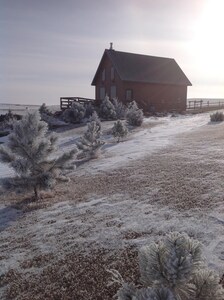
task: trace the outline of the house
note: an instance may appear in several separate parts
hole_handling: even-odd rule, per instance
[[[184,73],[174,59],[161,57],[152,56],[116,51],[112,48],[112,42],[110,49],[105,50],[94,77],[92,83],[95,88],[95,100],[103,100],[106,94],[112,99],[116,97],[125,104],[133,100],[137,102],[139,107],[143,109],[144,112],[167,112],[174,111],[181,112],[186,110],[187,94],[187,87],[192,85]]]

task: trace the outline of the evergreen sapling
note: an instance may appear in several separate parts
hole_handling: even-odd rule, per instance
[[[100,119],[96,111],[94,111],[90,117],[89,120],[89,122],[93,122],[92,121],[96,122],[98,129],[99,132],[100,130],[100,133],[102,128]]]
[[[40,120],[40,116],[38,112],[33,113],[27,113],[22,119],[14,124],[13,132],[9,136],[8,145],[0,147],[0,161],[4,163],[8,163],[10,167],[14,169],[16,176],[11,178],[6,178],[2,180],[1,184],[6,191],[24,192],[33,190],[37,200],[39,197],[39,191],[42,190],[51,189],[58,180],[66,180],[62,172],[71,167],[70,162],[76,151],[74,150],[63,154],[57,158],[53,158],[55,155],[57,138],[53,135],[48,133],[48,127],[46,123]]]
[[[165,240],[158,243],[143,247],[140,251],[139,256],[139,263],[141,278],[142,288],[138,288],[131,284],[125,283],[122,279],[122,287],[117,294],[119,300],[126,300],[130,299],[135,300],[219,300],[224,300],[224,290],[219,282],[220,280],[217,274],[213,271],[207,268],[203,259],[202,256],[201,246],[199,242],[190,238],[185,234],[174,232],[165,236]],[[114,282],[117,282],[117,274],[114,272],[116,276]]]
[[[143,122],[143,113],[142,109],[139,109],[136,102],[134,101],[133,101],[129,104],[128,109],[126,115],[126,119],[129,125],[136,126],[141,126]]]
[[[73,123],[81,123],[84,117],[85,117],[86,109],[83,105],[78,102],[73,102],[71,108],[66,109],[63,113],[63,118],[66,122]]]
[[[108,120],[112,120],[116,119],[116,113],[115,108],[112,102],[110,101],[108,96],[107,95],[101,104],[100,107],[100,116],[104,119]]]
[[[85,118],[89,118],[94,112],[94,108],[91,102],[84,104],[85,110]]]
[[[125,118],[127,111],[127,109],[125,105],[116,98],[115,97],[112,101],[112,103],[113,103],[116,115],[117,120],[118,119],[122,119]]]
[[[78,149],[81,150],[84,155],[85,156],[89,159],[91,159],[98,158],[98,157],[100,153],[100,149],[104,143],[104,142],[100,140],[101,132],[101,128],[97,123],[96,121],[90,121],[92,122],[88,123],[86,132],[84,134],[80,139],[80,140],[77,144]]]
[[[113,127],[112,130],[112,134],[116,139],[117,137],[117,142],[120,142],[120,140],[127,136],[128,132],[128,129],[125,123],[124,123],[120,120],[119,120],[115,122]]]
[[[40,115],[44,114],[49,115],[51,115],[51,113],[47,107],[45,103],[44,103],[40,106],[39,111]]]

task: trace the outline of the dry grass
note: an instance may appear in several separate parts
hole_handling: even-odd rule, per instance
[[[128,248],[124,250],[111,253],[106,249],[101,249],[97,251],[93,251],[89,256],[74,252],[59,260],[52,255],[47,257],[36,257],[32,260],[21,266],[24,268],[36,268],[47,263],[41,272],[36,273],[25,270],[25,275],[14,270],[10,270],[1,278],[0,285],[7,285],[5,293],[5,299],[30,300],[30,299],[37,300],[43,299],[50,300],[74,299],[78,300],[89,299],[99,299],[110,300],[116,293],[120,285],[114,284],[108,287],[107,283],[111,282],[112,276],[107,270],[114,269],[119,271],[126,280],[137,282],[139,277],[137,259],[137,253],[136,249]]]
[[[139,202],[146,201],[150,204],[172,208],[179,211],[198,210],[207,211],[211,209],[223,200],[224,180],[224,135],[223,131],[211,126],[204,130],[200,130],[194,133],[181,135],[176,144],[149,157],[130,163],[126,167],[93,175],[84,172],[80,175],[78,170],[71,178],[71,183],[57,185],[53,192],[42,194],[42,198],[37,202],[32,202],[32,195],[27,195],[25,199],[23,195],[12,195],[2,197],[1,202],[8,203],[13,207],[23,211],[25,217],[33,217],[28,226],[35,224],[35,210],[42,208],[48,208],[54,203],[69,201],[74,204],[83,203],[93,194],[99,197],[112,198],[115,193]],[[112,299],[118,289],[118,285],[107,286],[111,276],[106,269],[117,269],[126,280],[137,282],[138,276],[137,248],[126,245],[112,251],[102,245],[97,248],[89,248],[89,252],[81,252],[78,247],[68,248],[61,248],[61,253],[34,254],[32,258],[23,258],[19,266],[11,269],[0,277],[0,286],[4,292],[3,299],[31,300],[50,299],[100,299]],[[24,238],[20,240],[9,237],[3,241],[2,248],[9,256],[11,251],[17,247],[31,248],[29,236],[24,233]],[[150,232],[137,232],[127,229],[123,235],[123,240],[129,240],[150,235]],[[80,222],[84,223],[86,219],[91,219],[94,224],[94,214],[87,210],[85,216],[80,217]],[[104,217],[109,227],[111,222],[106,215]],[[0,257],[0,262],[4,262],[5,254]],[[21,219],[20,226],[24,226]],[[86,238],[84,232],[82,238]],[[57,238],[63,238],[63,234]]]

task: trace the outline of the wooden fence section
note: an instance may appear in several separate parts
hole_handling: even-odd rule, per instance
[[[224,101],[220,101],[216,102],[207,100],[208,101],[202,100],[190,100],[188,101],[187,110],[189,111],[200,110],[204,111],[212,109],[220,109],[224,108]]]
[[[85,98],[81,97],[60,97],[60,106],[61,110],[67,109],[68,108],[72,106],[72,103],[77,102],[85,104],[86,103],[91,103],[95,104],[97,101],[94,99]]]

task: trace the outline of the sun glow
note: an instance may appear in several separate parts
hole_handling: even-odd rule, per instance
[[[193,42],[193,50],[195,58],[199,64],[202,72],[207,72],[213,75],[218,81],[222,81],[224,84],[224,61],[223,57],[224,51],[224,36],[223,38],[224,22],[223,14],[224,8],[224,0],[210,0],[205,2],[206,3],[202,12],[201,16],[198,21],[195,28],[195,36]]]

